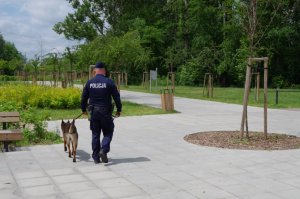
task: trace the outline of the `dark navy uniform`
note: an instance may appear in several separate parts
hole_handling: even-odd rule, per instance
[[[91,112],[90,124],[90,128],[92,131],[92,146],[93,152],[92,156],[94,160],[99,160],[99,154],[100,150],[106,154],[110,151],[110,144],[113,136],[114,126],[112,115],[112,97],[114,100],[117,108],[117,112],[122,112],[122,106],[119,93],[116,86],[112,80],[108,78],[103,75],[97,74],[96,76],[87,82],[83,90],[81,102],[81,106],[82,112],[86,112],[88,98],[89,100],[89,105],[92,109]],[[100,137],[101,131],[102,129],[103,135],[102,143],[100,143]]]

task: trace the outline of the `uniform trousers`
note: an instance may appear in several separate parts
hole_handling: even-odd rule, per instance
[[[114,130],[114,126],[113,119],[111,113],[111,112],[108,108],[102,107],[94,107],[91,115],[90,128],[92,132],[92,148],[93,152],[92,156],[94,160],[98,160],[100,157],[99,153],[101,149],[104,153],[108,153],[110,150],[110,144],[112,140]],[[101,132],[103,133],[102,143],[100,139],[100,138]]]

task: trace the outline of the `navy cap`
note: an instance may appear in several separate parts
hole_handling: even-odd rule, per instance
[[[100,68],[98,69],[105,68],[105,64],[102,62],[97,62],[95,66],[95,68]]]

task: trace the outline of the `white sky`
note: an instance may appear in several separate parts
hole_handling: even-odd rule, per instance
[[[66,40],[63,35],[59,35],[52,30],[54,24],[63,20],[68,13],[73,11],[71,7],[66,0],[0,0],[0,32],[6,41],[9,41],[14,43],[18,50],[28,58],[33,58],[35,54],[40,55],[42,50],[42,54],[46,54],[50,52],[64,52],[65,47],[78,44],[78,42]]]

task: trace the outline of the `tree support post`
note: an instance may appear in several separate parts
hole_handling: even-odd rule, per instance
[[[267,110],[268,98],[267,94],[268,90],[268,58],[265,58],[264,61],[264,135],[266,140],[267,138]]]
[[[95,76],[95,72],[94,71],[95,65],[90,65],[89,68],[89,79],[91,79]]]
[[[207,97],[212,98],[213,96],[213,77],[212,73],[205,73],[204,76],[203,91],[203,96],[205,96],[205,91],[207,91]]]
[[[254,86],[255,90],[255,94],[254,98],[256,102],[259,102],[259,98],[260,86],[260,72],[253,72],[252,75],[255,75],[255,84]]]
[[[246,123],[246,128],[248,125],[247,108],[249,95],[250,91],[251,73],[251,68],[252,60],[249,58],[248,60],[246,73],[245,88],[243,100],[243,109],[241,125],[240,130],[240,135],[241,139],[243,139],[244,133],[245,121]]]
[[[261,58],[249,58],[248,61],[246,73],[245,87],[243,105],[243,109],[241,125],[240,130],[240,138],[243,139],[244,133],[244,128],[246,124],[247,137],[248,139],[248,118],[247,109],[249,96],[251,84],[251,78],[252,76],[251,71],[253,62],[257,62],[264,61],[264,136],[266,140],[267,138],[267,110],[268,100],[267,96],[268,88],[268,57],[265,57]],[[258,85],[259,81],[257,81]]]
[[[174,92],[175,90],[175,73],[173,72],[168,72],[167,77],[167,89],[169,89],[169,78],[171,81],[171,88]]]
[[[149,72],[145,71],[144,73],[143,71],[143,78],[142,85],[144,88],[148,88],[149,80]]]

